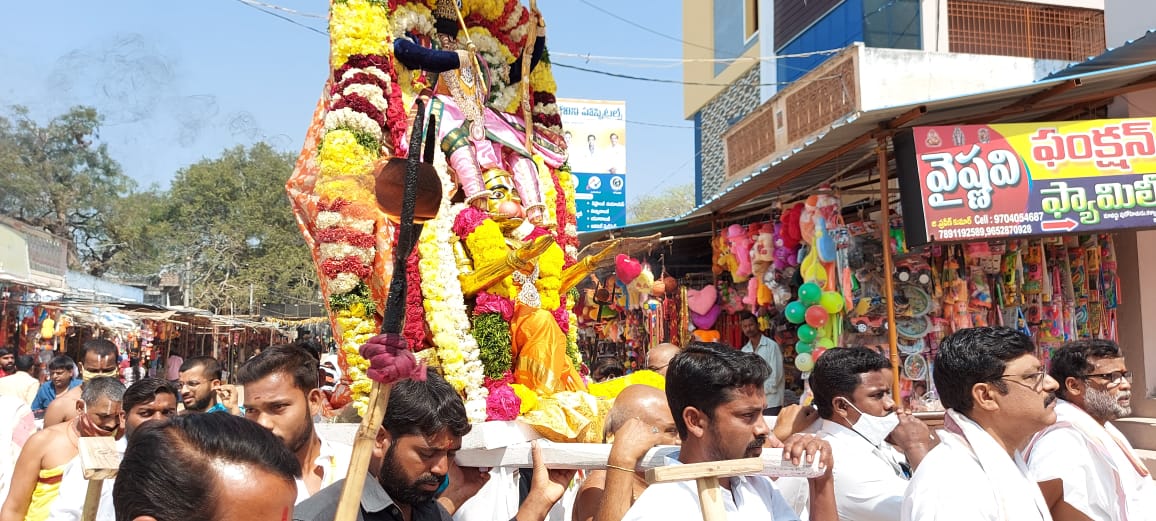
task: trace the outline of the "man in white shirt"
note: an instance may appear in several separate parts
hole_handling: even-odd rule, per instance
[[[768,337],[763,335],[759,327],[757,318],[750,312],[744,311],[739,313],[741,330],[748,341],[741,349],[742,351],[756,354],[766,362],[770,368],[770,375],[763,384],[767,409],[763,411],[763,415],[776,416],[781,409],[785,384],[782,353],[778,344]]]
[[[1055,422],[1055,391],[1059,386],[1046,372],[1029,337],[1013,329],[1004,327],[980,327],[959,330],[942,340],[935,359],[933,375],[935,387],[946,410],[943,431],[939,432],[941,442],[922,460],[907,489],[901,511],[901,521],[1051,521],[1051,516],[1038,486],[1028,477],[1026,466],[1018,452],[1037,432]]]
[[[1029,469],[1039,485],[1055,520],[1134,521],[1156,517],[1156,487],[1147,468],[1121,433],[1109,422],[1131,414],[1131,374],[1117,344],[1108,340],[1083,340],[1068,343],[1053,353],[1049,375],[1060,383],[1056,408],[1057,422],[1037,435],[1025,450]]]
[[[176,415],[178,399],[176,389],[167,381],[154,378],[142,378],[125,390],[122,405],[124,412],[124,428],[125,436],[116,441],[116,448],[122,457],[129,440],[140,426],[148,421],[167,419]],[[50,507],[48,521],[80,521],[88,487],[88,480],[84,478],[82,465],[77,457],[64,472],[60,486],[60,494]],[[97,521],[112,521],[116,519],[112,496],[115,479],[108,479],[103,483],[96,517]]]
[[[833,456],[841,463],[834,471],[836,502],[841,521],[893,521],[899,518],[900,510],[911,473],[936,443],[927,426],[907,411],[897,411],[892,396],[892,370],[889,360],[873,350],[859,347],[831,349],[816,362],[810,381],[820,419],[820,437],[831,444]]]
[[[302,470],[302,477],[297,478],[298,504],[320,490],[346,477],[352,452],[352,447],[323,440],[315,431],[313,419],[322,409],[325,396],[318,386],[319,362],[305,348],[295,345],[272,346],[244,363],[237,372],[237,382],[244,386],[244,407],[246,416],[272,432],[297,458]]]
[[[755,457],[759,457],[771,431],[761,414],[766,405],[762,385],[770,372],[763,360],[749,353],[692,344],[672,359],[667,374],[666,394],[682,444],[678,459],[670,464],[697,463]],[[728,519],[780,521],[799,519],[770,479],[764,476],[744,476],[721,479],[721,497]],[[626,521],[649,519],[670,520],[701,520],[701,509],[694,481],[654,484],[645,489],[624,517]],[[784,455],[795,463],[818,458],[828,471],[821,476],[810,480],[810,521],[834,521],[837,517],[831,471],[833,465],[828,444],[812,435],[794,434],[784,444]]]

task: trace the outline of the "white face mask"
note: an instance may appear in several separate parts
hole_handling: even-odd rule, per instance
[[[883,416],[876,416],[864,413],[848,400],[844,399],[853,409],[860,413],[860,418],[853,424],[851,428],[866,439],[870,443],[878,448],[889,435],[899,424],[899,419],[896,413],[892,412]]]

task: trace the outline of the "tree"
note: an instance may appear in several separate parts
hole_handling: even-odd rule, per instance
[[[227,150],[218,158],[203,160],[179,171],[167,193],[147,192],[127,197],[119,209],[123,216],[113,234],[133,247],[116,260],[119,272],[138,276],[158,273],[166,270],[180,272],[190,286],[191,305],[225,313],[247,313],[251,293],[254,302],[318,302],[318,285],[310,254],[298,229],[283,185],[293,170],[294,156],[276,151],[266,144],[260,143],[247,149],[238,147]]]
[[[657,193],[650,193],[635,198],[627,207],[628,224],[633,224],[671,218],[686,212],[694,208],[694,186],[687,184],[667,187]]]
[[[69,240],[69,264],[99,276],[104,271],[106,262],[123,249],[124,245],[109,241],[106,229],[112,207],[120,196],[129,194],[135,185],[108,154],[107,145],[98,142],[102,117],[91,107],[76,106],[42,126],[33,120],[25,106],[10,107],[11,119],[0,115],[0,211]]]

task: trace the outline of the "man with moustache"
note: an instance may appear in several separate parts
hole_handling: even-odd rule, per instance
[[[765,361],[756,354],[727,349],[717,350],[707,346],[691,345],[673,358],[668,370],[666,392],[671,411],[682,442],[678,458],[669,464],[696,463],[758,457],[772,432],[765,421],[766,396],[763,385],[771,372]],[[720,479],[722,502],[729,517],[746,519],[795,520],[799,518],[770,479],[764,476],[743,476]],[[810,521],[835,521],[837,517],[832,476],[833,462],[828,444],[813,435],[793,434],[783,444],[784,458],[796,464],[818,458],[826,470],[824,474],[809,481]],[[644,519],[687,520],[701,519],[701,507],[694,481],[655,484],[648,487],[629,510],[624,519],[631,521]]]
[[[44,521],[48,516],[52,503],[59,497],[61,483],[65,470],[78,456],[78,437],[120,436],[122,428],[122,401],[125,388],[116,378],[101,377],[88,380],[80,399],[72,404],[77,411],[73,420],[46,428],[30,437],[24,446],[16,465],[8,497],[0,511],[0,521]]]
[[[16,352],[7,348],[0,348],[0,379],[16,373],[15,360]]]
[[[1029,337],[1013,329],[1004,327],[979,327],[959,330],[943,339],[935,359],[933,379],[943,405],[947,408],[939,444],[924,457],[907,488],[901,511],[901,521],[967,520],[972,521],[1051,521],[1051,515],[1038,486],[1028,475],[1026,465],[1018,451],[1039,431],[1055,423],[1055,392],[1059,386],[1046,372],[1041,361],[1034,355],[1035,347]]]
[[[657,445],[678,445],[680,441],[665,394],[662,390],[643,384],[627,386],[616,398],[607,418],[606,429],[608,441],[613,443],[608,459],[606,470],[591,470],[577,492],[572,516],[574,521],[618,521],[624,516],[636,499],[648,486],[644,475],[634,470],[649,449]]]
[[[443,484],[448,485],[446,493],[455,495],[454,505],[459,505],[475,493],[489,478],[477,469],[459,469],[453,460],[462,438],[470,429],[463,402],[451,385],[433,370],[427,370],[425,380],[402,380],[393,384],[382,426],[378,433],[357,517],[358,521],[451,521],[450,513],[437,498]],[[541,521],[561,496],[575,471],[548,471],[540,462],[539,449],[534,445],[535,470],[530,491],[514,519],[518,521]],[[297,521],[328,521],[333,520],[345,481],[340,480],[297,505],[292,518]],[[404,345],[404,341],[394,338],[391,345]],[[458,479],[446,479],[453,472]]]
[[[72,420],[77,414],[76,403],[81,397],[85,384],[94,378],[101,377],[117,378],[119,374],[117,362],[117,347],[107,339],[90,339],[84,343],[82,347],[80,368],[82,384],[70,389],[57,397],[47,408],[44,417],[44,426],[47,427]]]
[[[1036,435],[1025,451],[1031,476],[1038,482],[1054,519],[1058,521],[1078,520],[1121,521],[1149,519],[1156,514],[1156,487],[1147,469],[1126,439],[1110,422],[1131,414],[1131,374],[1117,343],[1107,340],[1081,340],[1067,343],[1053,354],[1049,373],[1060,385],[1056,409],[1057,423]]]
[[[221,365],[217,359],[209,356],[198,356],[186,359],[181,366],[178,379],[180,396],[185,408],[185,413],[209,413],[224,412],[234,414],[238,412],[235,407],[231,411],[223,402],[232,390],[231,386],[223,385]]]
[[[348,470],[353,447],[323,440],[315,431],[313,418],[323,410],[324,393],[318,388],[319,362],[305,348],[295,345],[281,345],[268,348],[244,363],[237,371],[237,382],[244,387],[244,405],[246,417],[272,432],[297,458],[303,474],[297,480],[298,504],[324,488],[344,478]]]
[[[124,391],[122,403],[124,414],[124,437],[117,440],[116,449],[123,456],[128,442],[140,426],[148,421],[165,420],[177,414],[177,392],[168,381],[155,378],[141,378]],[[74,459],[72,464],[66,469],[61,482],[59,496],[51,507],[48,521],[80,521],[89,481],[84,478],[82,466]],[[96,517],[97,521],[116,521],[112,495],[115,479],[109,479],[104,482]]]

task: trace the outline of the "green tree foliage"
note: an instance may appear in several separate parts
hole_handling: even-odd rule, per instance
[[[293,169],[294,157],[260,143],[249,148],[239,147],[227,150],[218,158],[203,160],[179,171],[167,192],[143,192],[124,199],[118,210],[123,217],[114,235],[133,246],[115,261],[120,273],[139,276],[173,270],[191,280],[190,304],[222,313],[248,314],[251,290],[254,302],[319,303],[317,280],[311,258],[298,229],[284,186]]]
[[[69,265],[99,275],[105,271],[107,261],[125,249],[125,245],[112,241],[106,233],[113,207],[121,196],[132,193],[134,182],[122,172],[118,163],[109,156],[107,146],[98,142],[102,117],[91,107],[78,106],[40,126],[26,108],[15,105],[9,109],[9,118],[0,114],[0,213],[12,216],[72,241],[69,251]]]
[[[629,224],[633,224],[665,219],[677,216],[694,208],[694,185],[687,184],[667,187],[656,193],[650,193],[636,198],[627,206],[627,218]]]

